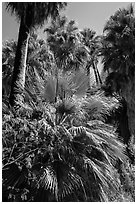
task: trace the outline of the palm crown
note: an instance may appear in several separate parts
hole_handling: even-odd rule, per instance
[[[102,52],[104,56],[103,59],[104,65],[104,69],[115,71],[123,74],[124,75],[129,76],[134,75],[134,63],[135,51],[134,47],[135,35],[135,27],[134,10],[132,5],[127,9],[119,9],[113,16],[112,15],[104,28],[103,47]]]
[[[47,41],[50,48],[54,55],[57,65],[58,68],[66,70],[75,69],[73,70],[78,69],[83,66],[88,58],[88,49],[82,44],[81,39],[81,35],[75,23],[75,21],[71,20],[73,21],[68,22],[67,18],[63,17],[59,17],[55,20],[57,21],[52,21],[52,23],[50,27],[45,30],[47,33]]]
[[[63,2],[57,3],[47,2],[47,3],[29,2],[28,3],[18,2],[9,2],[11,3],[7,3],[7,9],[11,11],[11,13],[16,15],[19,20],[23,17],[24,24],[25,24],[30,27],[38,26],[43,24],[48,18],[52,16],[54,18],[59,14],[59,10],[63,8],[66,4],[67,3],[61,3]]]

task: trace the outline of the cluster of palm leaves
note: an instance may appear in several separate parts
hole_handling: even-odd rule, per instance
[[[68,82],[68,86],[64,87],[60,77],[61,86],[65,94],[64,96],[59,92],[55,93],[54,83],[49,83],[51,79],[45,83],[45,90],[50,90],[50,94],[42,95],[43,88],[39,89],[39,94],[32,90],[31,91],[35,99],[41,92],[41,100],[45,95],[45,100],[41,101],[37,100],[32,102],[32,97],[26,102],[26,106],[22,107],[18,112],[13,110],[7,112],[6,106],[3,106],[3,198],[7,199],[6,201],[108,201],[108,191],[117,193],[120,189],[120,181],[115,167],[117,160],[125,161],[126,157],[124,153],[124,145],[119,141],[116,133],[114,127],[105,123],[106,117],[111,114],[112,110],[119,106],[118,100],[114,98],[106,98],[102,92],[98,92],[93,96],[88,97],[83,94],[86,90],[87,86],[85,84],[87,80],[81,81],[81,76],[85,77],[80,72],[77,76],[71,75],[65,80],[64,85]],[[42,84],[37,77],[37,84]],[[79,91],[83,88],[83,93]],[[57,100],[54,99],[57,95]]]
[[[30,83],[29,82],[32,78],[32,76],[35,71],[42,75],[45,77],[44,72],[47,76],[48,75],[48,71],[52,69],[53,65],[53,55],[46,44],[44,40],[40,39],[37,34],[32,33],[29,39],[28,48],[27,58],[26,67],[26,72],[25,77],[26,83]],[[11,85],[13,73],[14,64],[15,60],[15,56],[17,47],[17,42],[13,40],[9,41],[7,41],[3,42],[2,55],[2,83],[3,97],[3,101],[5,98],[9,98],[11,89]]]
[[[87,48],[84,45],[81,40],[81,36],[82,37],[78,28],[74,20],[68,21],[68,20],[64,15],[63,17],[59,17],[55,20],[52,21],[51,24],[45,31],[47,34],[47,42],[49,46],[51,51],[53,52],[56,63],[56,66],[60,69],[64,69],[65,71],[70,70],[78,70],[80,66],[81,67],[85,67],[84,66],[88,58],[89,52]]]
[[[107,70],[110,74],[109,73],[108,79],[109,83],[106,84],[113,83],[112,87],[118,91],[123,88],[122,85],[127,81],[132,79],[133,80],[135,73],[135,14],[133,5],[132,4],[126,9],[124,8],[119,10],[115,12],[115,14],[110,17],[104,28],[104,34],[102,37],[102,43],[101,54],[103,58],[104,68],[105,72]]]

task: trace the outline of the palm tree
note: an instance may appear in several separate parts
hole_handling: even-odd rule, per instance
[[[35,76],[36,72],[43,78],[45,78],[48,74],[51,69],[52,71],[53,65],[53,57],[51,52],[47,46],[45,41],[40,38],[37,34],[33,33],[31,33],[28,44],[28,49],[26,65],[25,82],[25,90],[29,83],[36,81],[35,80]],[[9,41],[7,41],[3,43],[2,52],[2,63],[3,61],[2,68],[2,88],[3,92],[2,99],[8,102],[8,99],[10,95],[11,85],[13,72],[14,66],[15,57],[17,46],[17,42],[13,40]],[[25,102],[27,100],[27,96],[25,94],[24,98]]]
[[[50,102],[51,96],[55,97],[54,90],[50,88],[49,103],[38,106],[34,109],[34,105],[30,106],[29,110],[24,110],[18,114],[13,112],[8,115],[3,111],[3,184],[3,195],[6,201],[33,201],[37,202],[58,201],[107,201],[110,192],[119,192],[119,180],[115,171],[115,165],[118,158],[123,162],[126,158],[124,154],[124,147],[117,137],[114,127],[105,123],[105,118],[109,115],[111,111],[119,106],[117,98],[107,98],[100,91],[93,96],[85,98],[85,95],[78,94],[81,89],[81,80],[75,76],[75,81],[80,81],[72,86],[78,89],[73,92],[70,85],[70,93],[66,88],[67,95],[62,99],[58,99],[57,103]],[[47,93],[46,99],[49,97]],[[68,79],[68,82],[73,80]]]
[[[106,25],[104,28],[104,34],[102,44],[102,54],[104,66],[104,70],[108,70],[108,78],[107,83],[111,84],[111,82],[114,82],[112,86],[115,92],[117,92],[122,96],[123,96],[127,103],[127,109],[128,121],[131,135],[134,136],[135,134],[135,78],[135,19],[134,8],[132,4],[126,9],[119,9],[115,14],[111,16]]]
[[[118,72],[124,74],[129,78],[134,75],[134,68],[135,58],[134,60],[135,54],[135,24],[134,9],[132,5],[132,3],[128,9],[119,9],[113,16],[112,15],[104,28],[103,45],[102,52],[104,65],[104,69],[106,70]],[[115,62],[115,67],[114,65]]]
[[[86,29],[85,29],[81,31],[82,37],[82,41],[85,46],[89,49],[89,53],[90,57],[88,61],[87,62],[86,68],[87,70],[87,75],[90,75],[90,68],[92,67],[94,71],[95,79],[97,84],[102,84],[101,78],[97,67],[98,61],[98,50],[100,46],[99,45],[99,36],[95,36],[96,34],[96,32],[88,28]]]
[[[59,14],[59,10],[63,8],[67,4],[65,3],[55,3],[57,2],[51,3],[44,3],[32,2],[34,3],[29,2],[29,3],[28,3],[11,2],[7,3],[7,10],[10,10],[12,14],[15,14],[20,21],[20,25],[19,32],[17,48],[14,66],[13,76],[12,83],[11,92],[9,101],[12,107],[13,106],[18,105],[22,103],[23,103],[23,92],[25,84],[25,78],[26,62],[27,58],[28,42],[31,30],[35,27],[38,26],[42,26],[46,20],[50,17],[54,18]]]
[[[86,59],[87,61],[88,55],[88,51],[82,43],[81,44],[80,37],[80,33],[75,23],[75,21],[71,20],[72,21],[68,22],[67,18],[63,16],[56,19],[56,21],[53,21],[50,27],[45,30],[47,33],[47,41],[50,48],[54,55],[56,63],[58,68],[63,70],[66,71],[71,69],[72,70],[76,70],[83,66],[84,66]]]
[[[51,70],[53,58],[52,53],[50,51],[48,45],[47,47],[46,41],[42,39],[35,33],[34,33],[32,34],[31,35],[29,41],[28,49],[27,66],[34,67],[40,72],[40,68],[46,69],[44,70],[47,71]]]
[[[68,22],[67,18],[63,16],[56,19],[56,21],[52,21],[51,26],[45,30],[47,33],[47,41],[49,46],[51,50],[54,55],[55,63],[55,72],[57,83],[56,89],[57,88],[56,94],[58,91],[58,69],[63,70],[64,74],[67,71],[75,71],[81,68],[83,69],[83,68],[88,57],[88,51],[85,46],[81,43],[81,38],[80,33],[75,23],[75,21],[71,20],[72,21]]]

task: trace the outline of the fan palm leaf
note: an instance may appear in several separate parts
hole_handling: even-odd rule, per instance
[[[50,75],[49,76],[45,75],[44,79],[43,79],[35,68],[33,68],[34,71],[32,76],[30,76],[29,81],[26,82],[25,93],[26,95],[31,96],[33,95],[32,99],[37,99],[38,97],[42,98],[43,101],[51,102],[55,102],[56,94],[59,98],[63,99],[72,97],[73,95],[80,96],[86,93],[88,81],[87,83],[87,76],[81,71],[79,71],[77,75],[73,74],[67,75],[66,73],[65,75],[61,73],[59,76],[58,81],[57,80],[54,76]],[[58,83],[58,91],[57,89],[57,82]],[[27,94],[30,93],[29,95]]]

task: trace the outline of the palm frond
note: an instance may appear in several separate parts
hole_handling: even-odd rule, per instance
[[[105,152],[106,150],[107,155],[111,158],[112,162],[116,161],[117,159],[118,158],[123,161],[127,160],[126,159],[125,152],[125,147],[118,139],[118,135],[117,137],[113,127],[108,125],[102,124],[102,128],[101,126],[98,126],[98,129],[90,127],[90,129],[86,129],[88,137],[94,138],[94,140],[97,144],[97,145],[101,147],[102,150],[102,147]],[[90,125],[90,123],[87,124]],[[92,125],[92,122],[91,123]]]
[[[70,168],[67,164],[60,162],[58,162],[53,165],[55,165],[54,167],[56,170],[58,183],[59,191],[59,199],[61,199],[67,195],[73,194],[71,193],[75,191],[79,188],[80,184],[80,177],[76,172],[75,170]]]
[[[119,105],[120,107],[119,101],[115,98],[108,97],[108,98],[103,95],[103,91],[102,93],[98,92],[93,96],[90,96],[90,97],[82,101],[84,102],[82,104],[83,110],[84,108],[90,117],[90,119],[94,120],[98,119],[100,122],[100,120],[105,121],[105,120],[107,117],[108,116],[112,114],[110,113],[112,113],[114,109],[118,109]]]
[[[40,25],[38,26],[43,25],[44,22],[50,17],[54,19],[55,18],[59,15],[59,11],[64,8],[68,4],[64,3],[53,3],[49,2],[45,3],[37,2],[17,2],[10,2],[6,3],[6,8],[9,12],[10,10],[12,15],[13,14],[17,16],[19,20],[20,20],[23,15],[24,21],[27,25],[28,24],[31,18],[31,27],[34,26]],[[35,12],[40,10],[41,11],[41,15],[39,15],[39,12]]]
[[[68,129],[68,130],[74,137],[77,136],[77,137],[82,134],[85,134],[86,132],[85,128],[82,126],[74,127],[74,126]]]
[[[36,185],[40,185],[37,187],[39,188],[39,186],[43,188],[46,190],[48,189],[55,195],[59,194],[58,193],[58,185],[56,176],[56,172],[54,170],[51,166],[47,166],[43,169],[42,170],[41,174],[40,175],[39,173],[40,177],[38,181],[38,184]]]
[[[46,190],[50,190],[51,192],[54,196],[57,201],[60,201],[65,197],[71,194],[79,188],[80,184],[80,179],[79,175],[77,175],[75,171],[71,169],[68,165],[60,161],[56,161],[56,162],[50,164],[43,168],[42,172],[44,173],[38,175],[40,176],[40,177],[37,184],[38,186],[38,188],[43,188]]]
[[[24,166],[20,171],[17,165],[13,163],[14,164],[8,165],[4,168],[2,172],[3,178],[3,185],[9,186],[17,188],[19,188],[24,184],[26,183],[27,179],[27,170]]]
[[[46,101],[51,103],[55,102],[55,100],[56,96],[62,98],[60,99],[70,98],[74,95],[78,96],[79,97],[86,93],[87,89],[88,79],[87,81],[87,76],[81,71],[79,71],[77,75],[73,74],[67,75],[68,74],[65,75],[61,73],[57,79],[53,76],[49,75],[48,77],[46,74],[46,79],[43,79],[43,78],[38,72],[34,66],[33,71],[34,71],[33,76],[31,74],[28,81],[27,79],[25,90],[26,98],[28,95],[28,101],[30,100],[29,97],[30,95],[32,100],[33,98],[35,102],[38,98],[37,102],[38,101],[40,102],[42,98],[42,101]],[[58,89],[57,91],[57,87],[58,85]]]

